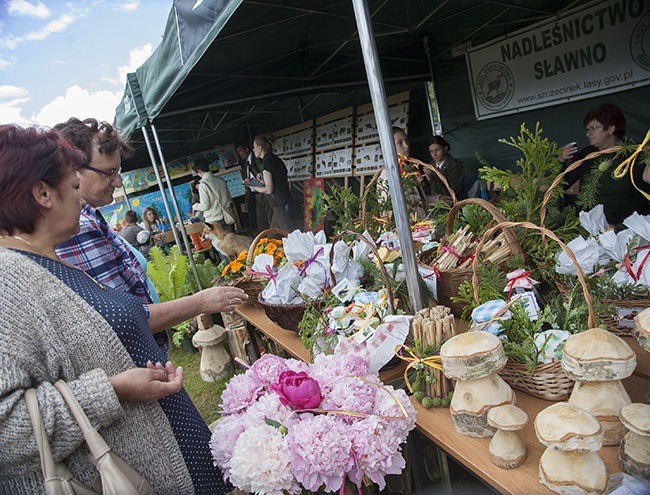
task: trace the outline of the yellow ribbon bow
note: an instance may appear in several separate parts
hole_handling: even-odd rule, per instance
[[[631,181],[634,187],[646,197],[646,199],[650,200],[650,195],[640,189],[635,183],[633,171],[636,159],[645,146],[650,140],[650,130],[648,130],[644,140],[637,148],[634,153],[618,166],[613,173],[614,177],[619,179],[624,177],[628,172],[630,175]]]
[[[423,364],[438,370],[442,371],[443,369],[440,355],[434,355],[423,358],[417,355],[413,349],[404,345],[398,345],[395,349],[395,355],[404,361],[409,362],[404,372],[404,379],[408,389],[413,394],[413,389],[408,376],[408,371],[417,364]],[[405,352],[408,355],[404,355]]]

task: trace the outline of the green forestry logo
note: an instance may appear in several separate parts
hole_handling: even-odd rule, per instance
[[[487,109],[492,111],[503,109],[510,101],[514,93],[514,78],[509,68],[505,65],[499,62],[493,62],[486,65],[480,72],[476,81],[476,89],[478,98],[483,106]]]

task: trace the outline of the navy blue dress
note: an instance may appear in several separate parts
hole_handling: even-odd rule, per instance
[[[132,295],[110,288],[104,289],[82,271],[59,262],[33,253],[23,252],[30,258],[45,268],[76,292],[106,320],[116,333],[137,367],[145,367],[147,361],[165,363],[165,357],[153,337],[148,322],[148,313],[140,302]],[[158,401],[167,417],[191,476],[194,487],[197,494],[225,494],[234,489],[223,478],[221,471],[214,465],[209,448],[211,433],[184,389],[179,392],[162,398]]]

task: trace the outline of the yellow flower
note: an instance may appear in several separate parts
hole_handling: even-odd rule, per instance
[[[238,255],[237,260],[238,261],[243,261],[247,258],[248,252],[249,251],[243,251]]]
[[[278,249],[277,245],[273,244],[269,244],[266,248],[266,253],[269,254],[273,254]]]

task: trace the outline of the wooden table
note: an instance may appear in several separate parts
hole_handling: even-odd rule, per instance
[[[464,436],[456,432],[448,408],[437,408],[425,409],[415,398],[411,400],[417,412],[417,429],[456,460],[494,489],[500,493],[511,495],[550,495],[554,493],[539,482],[539,460],[545,448],[537,439],[534,430],[534,420],[539,411],[555,403],[535,398],[521,391],[515,391],[517,398],[517,405],[528,414],[529,422],[521,432],[522,437],[526,443],[528,451],[528,459],[518,468],[507,470],[500,468],[490,462],[488,451],[490,439],[481,439]],[[276,342],[290,354],[299,359],[310,361],[310,353],[304,348],[297,334],[279,327],[268,319],[263,309],[248,303],[237,307],[237,312],[267,336]],[[633,375],[622,382],[633,402],[645,402],[645,395],[650,388],[650,354],[642,350],[632,337],[623,338],[637,353],[637,367]],[[617,459],[618,447],[603,447],[598,453],[605,463],[608,474],[622,472]],[[379,375],[385,383],[401,377],[404,367],[397,370],[389,370]],[[457,323],[458,328],[465,328],[462,323]]]
[[[426,409],[412,397],[412,402],[417,412],[417,429],[460,463],[500,493],[512,495],[528,495],[539,494],[550,495],[554,493],[539,482],[539,460],[545,448],[537,439],[534,429],[534,419],[541,410],[555,403],[535,398],[523,392],[516,391],[517,405],[527,413],[529,420],[524,429],[520,432],[527,446],[529,458],[518,468],[508,470],[500,468],[490,462],[488,448],[490,439],[481,439],[464,436],[456,432],[448,408],[436,408]],[[634,374],[623,382],[633,402],[644,402],[644,397],[650,382]],[[617,460],[618,446],[602,447],[598,453],[605,463],[608,474],[622,471]]]

